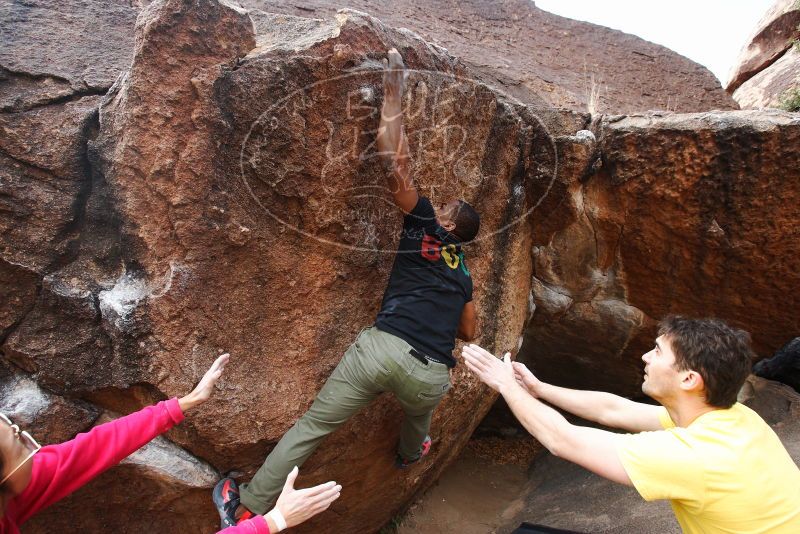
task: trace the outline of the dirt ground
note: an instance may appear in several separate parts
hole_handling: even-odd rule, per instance
[[[381,533],[414,534],[509,534],[524,521],[572,531],[611,534],[680,534],[680,528],[667,501],[645,502],[633,488],[611,482],[565,460],[557,458],[542,450],[541,446],[529,436],[495,437],[474,437],[456,462],[445,471],[439,481],[416,501],[404,516],[385,528]]]
[[[509,532],[515,525],[509,524],[523,508],[528,469],[536,454],[543,449],[532,437],[503,438],[499,437],[473,438],[458,460],[443,474],[439,481],[416,501],[397,525],[397,534],[440,534],[444,533],[481,534],[492,532]]]

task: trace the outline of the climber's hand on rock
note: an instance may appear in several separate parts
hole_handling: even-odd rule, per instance
[[[179,404],[183,412],[205,402],[210,397],[217,382],[224,370],[225,365],[229,362],[230,355],[226,353],[218,357],[211,366],[191,393],[179,399]]]
[[[403,94],[405,77],[405,66],[401,55],[394,47],[387,52],[387,59],[383,59],[384,75],[383,73],[384,93],[385,100],[399,101]]]
[[[332,502],[339,498],[342,487],[332,481],[312,487],[298,490],[294,489],[294,484],[299,472],[296,465],[287,477],[283,490],[277,500],[275,508],[282,514],[289,528],[297,525],[325,510],[330,506]]]
[[[512,366],[514,370],[514,376],[517,383],[530,393],[533,397],[538,397],[538,388],[541,383],[525,365],[519,362],[513,362]]]
[[[473,344],[469,344],[462,349],[462,356],[468,368],[479,377],[479,379],[493,389],[501,393],[509,387],[516,387],[516,382],[514,372],[510,358],[510,353],[506,353],[503,359],[499,359],[489,352],[477,345]]]

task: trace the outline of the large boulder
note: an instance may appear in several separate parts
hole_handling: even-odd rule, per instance
[[[785,343],[787,333],[800,332],[798,316],[784,311],[800,306],[795,288],[800,282],[800,189],[800,157],[796,149],[800,140],[800,117],[787,112],[751,112],[603,117],[595,124],[598,140],[595,148],[578,150],[575,142],[561,150],[562,171],[538,218],[548,222],[535,227],[533,247],[534,275],[531,290],[535,311],[527,328],[520,358],[531,363],[545,380],[575,387],[608,389],[631,396],[638,396],[643,365],[639,357],[652,346],[657,321],[668,313],[720,317],[751,332],[757,353],[769,356]]]
[[[150,2],[67,2],[49,10],[41,2],[0,3],[14,31],[2,33],[0,107],[0,348],[11,369],[1,377],[4,399],[31,392],[43,402],[15,404],[22,419],[46,404],[60,417],[34,424],[46,441],[59,441],[88,426],[100,411],[127,413],[149,403],[186,392],[221,350],[234,355],[216,396],[146,453],[109,472],[41,517],[31,531],[113,528],[138,532],[164,525],[177,532],[213,531],[216,515],[206,500],[218,473],[252,474],[274,444],[308,406],[356,333],[375,319],[392,261],[401,219],[385,188],[386,176],[373,147],[381,100],[381,60],[392,45],[399,48],[410,66],[405,115],[418,186],[435,202],[463,196],[483,213],[482,238],[467,251],[480,318],[480,343],[493,350],[514,350],[526,339],[522,354],[554,377],[633,394],[639,383],[638,353],[650,342],[654,321],[667,310],[719,314],[753,330],[759,347],[774,350],[778,331],[798,327],[768,304],[789,301],[796,278],[796,162],[797,121],[785,115],[735,114],[607,118],[590,125],[590,116],[550,109],[548,102],[584,110],[581,76],[566,72],[575,60],[551,47],[565,20],[510,1],[503,16],[481,1],[460,5],[441,17],[487,24],[484,44],[463,35],[447,45],[473,57],[464,62],[409,30],[396,30],[363,13],[308,7],[302,14],[331,14],[322,20],[271,13],[210,0],[163,0]],[[330,437],[302,469],[301,486],[336,478],[348,488],[332,511],[303,528],[317,531],[375,531],[454,460],[495,398],[460,366],[453,372],[453,388],[433,418],[434,451],[429,461],[404,473],[395,471],[391,461],[402,411],[390,396],[383,397]],[[698,95],[668,84],[670,94],[690,94],[676,109],[731,107],[691,64],[671,63],[673,56],[633,38],[635,75],[648,84],[657,70],[704,88]],[[536,19],[549,29],[551,50],[517,72],[481,63],[482,55],[517,57],[498,45],[506,31],[535,36]],[[625,77],[599,110],[674,106],[659,93],[632,100],[642,90]],[[130,489],[157,497],[108,520],[103,499],[121,504],[130,497]],[[36,25],[48,28],[43,57],[16,44],[36,42]],[[609,72],[622,72],[616,51],[591,56]],[[59,54],[58,24],[71,25],[70,48]],[[103,28],[93,33],[77,22],[93,14]],[[528,105],[502,94],[494,86],[516,93]],[[755,294],[735,292],[745,278]],[[368,6],[390,19],[393,15],[378,4]],[[574,23],[573,31],[603,30]]]
[[[540,9],[531,0],[479,0],[426,2],[421,0],[402,0],[390,3],[367,0],[351,0],[346,6],[367,12],[391,26],[411,28],[429,42],[444,47],[467,63],[473,76],[530,104],[604,113],[627,113],[658,109],[684,112],[739,108],[737,104],[722,88],[718,80],[704,67],[668,49],[632,35],[593,24],[561,17]],[[88,94],[103,94],[119,73],[129,66],[136,12],[151,2],[147,0],[69,0],[54,4],[38,0],[21,3],[4,0],[0,1],[0,24],[9,26],[0,35],[0,109],[20,108]],[[272,0],[242,0],[241,4],[250,9],[305,17],[332,18],[343,4],[326,0],[310,0],[301,4]]]
[[[800,91],[800,45],[789,48],[778,60],[743,83],[734,93],[734,97],[743,109],[781,108],[786,105],[784,101],[792,99],[792,94]],[[788,108],[797,111],[793,106]]]
[[[747,40],[731,70],[726,88],[729,93],[733,93],[745,82],[777,61],[792,45],[792,41],[800,37],[800,11],[795,0],[776,0],[760,20],[752,34]]]
[[[405,116],[418,186],[435,202],[463,196],[483,213],[481,239],[467,252],[479,314],[481,343],[493,349],[517,347],[529,307],[531,217],[548,193],[558,165],[553,135],[574,132],[585,125],[586,117],[552,111],[539,114],[475,81],[461,61],[408,31],[391,29],[365,14],[346,10],[325,21],[245,11],[235,6],[210,0],[167,0],[145,6],[137,22],[132,63],[103,100],[98,112],[86,113],[78,144],[78,192],[51,191],[18,220],[51,201],[67,205],[46,225],[17,225],[5,249],[32,272],[30,292],[18,292],[3,344],[3,354],[38,385],[67,398],[78,398],[115,412],[129,412],[155,400],[187,392],[220,350],[230,351],[233,358],[216,396],[166,437],[172,442],[114,469],[50,511],[31,528],[37,531],[76,525],[144,530],[159,524],[177,532],[212,531],[215,521],[209,498],[215,470],[252,474],[278,439],[307,407],[358,331],[373,322],[393,260],[401,219],[386,188],[386,172],[373,150],[382,92],[381,60],[390,46],[398,47],[410,66]],[[304,527],[309,531],[375,531],[455,458],[495,398],[460,366],[453,374],[454,387],[433,418],[434,451],[429,462],[403,473],[393,468],[393,454],[402,413],[392,397],[383,397],[328,439],[304,467],[301,486],[335,478],[348,489],[328,514]],[[121,505],[129,489],[160,496],[115,519],[99,519],[108,509],[98,495]],[[152,466],[147,457],[169,466],[172,454],[180,473]],[[50,235],[69,237],[62,250],[48,246]]]
[[[666,48],[632,35],[593,24],[561,17],[538,8],[530,0],[451,0],[432,2],[421,0],[402,0],[388,3],[374,0],[350,0],[346,6],[367,12],[392,26],[410,28],[428,41],[444,47],[463,60],[478,79],[497,87],[527,103],[597,113],[630,113],[656,109],[683,112],[738,109],[738,105],[722,88],[715,76],[704,67]],[[301,4],[274,0],[241,0],[246,7],[307,17],[330,17],[341,4],[330,0],[308,0]]]
[[[743,109],[750,109],[780,107],[787,92],[800,89],[800,50],[797,43],[800,38],[800,5],[794,0],[776,0],[757,25],[753,35],[749,38],[732,70],[726,89]]]

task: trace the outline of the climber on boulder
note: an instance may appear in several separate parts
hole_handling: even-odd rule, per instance
[[[375,324],[363,330],[346,352],[309,409],[280,440],[250,483],[242,486],[239,498],[233,491],[214,501],[225,523],[233,524],[252,513],[263,513],[273,505],[288,472],[296,465],[302,465],[326,436],[385,391],[394,392],[405,414],[394,465],[404,469],[429,453],[432,442],[428,434],[433,411],[450,387],[449,370],[457,364],[452,354],[456,338],[472,340],[476,331],[476,313],[472,298],[473,285],[461,246],[477,237],[480,221],[478,213],[464,200],[454,200],[436,209],[428,199],[419,195],[413,181],[408,143],[402,125],[402,103],[405,67],[399,53],[393,48],[384,62],[384,100],[377,140],[378,153],[389,166],[389,184],[395,204],[405,214],[399,247]],[[234,487],[234,480],[228,479],[219,483]]]

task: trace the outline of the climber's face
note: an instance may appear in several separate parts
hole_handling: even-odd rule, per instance
[[[450,233],[455,229],[455,221],[460,205],[459,200],[454,200],[434,207],[437,223]]]

